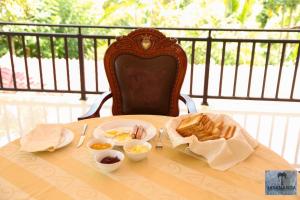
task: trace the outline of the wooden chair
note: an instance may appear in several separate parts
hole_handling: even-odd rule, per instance
[[[180,91],[186,71],[187,65],[187,58],[184,51],[174,38],[168,38],[156,29],[142,28],[133,31],[126,36],[118,37],[116,41],[110,45],[105,54],[104,59],[104,65],[111,91],[103,94],[98,98],[87,113],[79,118],[79,120],[96,117],[100,117],[100,110],[105,101],[112,97],[113,101],[112,108],[113,115],[142,114],[147,114],[173,116],[178,116],[179,112],[178,100],[182,100],[187,106],[189,112],[196,112],[195,104],[189,96],[185,95],[180,95]]]

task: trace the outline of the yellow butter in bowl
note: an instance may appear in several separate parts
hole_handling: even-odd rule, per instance
[[[123,148],[124,150],[129,159],[133,160],[134,161],[139,161],[145,159],[148,155],[152,147],[153,146],[149,143],[145,141],[137,139],[133,139],[129,141],[123,146]]]
[[[128,152],[135,153],[144,153],[150,150],[149,149],[147,146],[139,144],[133,146],[129,148],[128,147]]]

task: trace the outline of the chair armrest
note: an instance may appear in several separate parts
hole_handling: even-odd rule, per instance
[[[105,102],[110,98],[112,97],[112,96],[111,92],[105,92],[96,99],[87,113],[86,113],[77,119],[80,120],[82,120],[90,118],[100,117],[100,110]]]
[[[194,101],[193,102],[192,98],[187,95],[180,95],[179,99],[186,104],[188,111],[188,113],[197,113],[197,111]]]

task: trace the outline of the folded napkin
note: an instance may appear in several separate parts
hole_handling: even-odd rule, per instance
[[[188,137],[184,137],[177,133],[176,129],[181,121],[192,114],[181,116],[174,118],[168,121],[166,125],[167,132],[171,141],[172,147],[174,148],[182,144],[189,144],[189,150],[196,154],[203,156],[207,161],[210,166],[215,169],[223,171],[228,169],[247,158],[254,150],[254,148],[258,145],[257,141],[250,136],[241,126],[230,117],[226,115],[222,114],[216,114],[206,113],[207,116],[215,122],[223,121],[224,125],[232,126],[233,125],[237,127],[234,133],[234,136],[227,140],[223,138],[213,140],[209,140],[200,142],[197,137],[193,135]]]
[[[32,130],[27,134],[23,136],[20,140],[21,147],[20,149],[21,151],[32,152],[42,151],[49,150],[47,151],[55,150],[56,148],[60,143],[61,137],[62,139],[63,128],[61,125],[55,124],[39,124]]]

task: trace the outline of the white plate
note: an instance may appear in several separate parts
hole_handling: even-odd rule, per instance
[[[105,131],[113,129],[124,129],[130,131],[132,130],[135,125],[140,125],[144,127],[146,132],[146,136],[141,140],[146,141],[148,141],[155,137],[156,133],[157,132],[155,127],[150,123],[140,120],[133,120],[121,119],[117,119],[119,120],[115,120],[108,122],[102,124],[97,127],[96,128],[93,132],[93,136],[96,138],[100,139],[104,137],[105,137]],[[127,141],[121,142],[114,140],[116,146],[123,146],[126,142]]]
[[[57,148],[54,149],[58,149],[63,147],[69,144],[73,141],[74,137],[74,135],[72,131],[68,129],[64,128],[63,131],[61,140],[59,145],[55,147]]]

